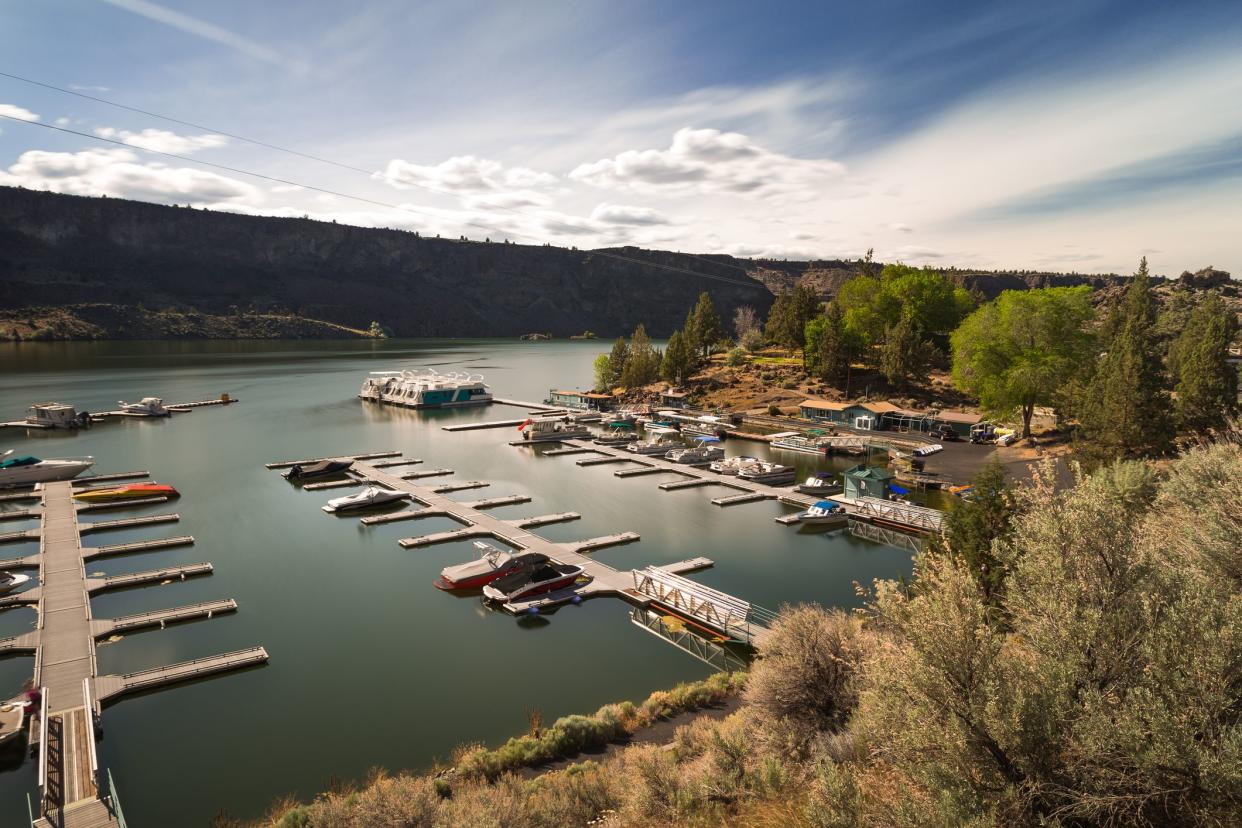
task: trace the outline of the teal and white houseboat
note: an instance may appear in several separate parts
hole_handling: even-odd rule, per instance
[[[489,404],[493,398],[482,376],[458,372],[441,374],[430,368],[415,371],[373,372],[364,381],[358,396],[364,400],[414,408],[437,408]]]

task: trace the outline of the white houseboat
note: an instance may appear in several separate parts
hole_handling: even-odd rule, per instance
[[[416,371],[374,372],[364,381],[358,395],[361,399],[414,408],[436,408],[488,404],[493,398],[481,375],[454,372],[442,374],[429,368]]]

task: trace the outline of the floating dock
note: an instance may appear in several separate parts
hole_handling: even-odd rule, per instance
[[[177,521],[178,515],[160,515],[80,524],[77,515],[89,508],[73,502],[74,488],[84,480],[44,483],[40,492],[40,528],[32,534],[40,541],[39,554],[4,562],[6,566],[39,568],[39,585],[9,598],[15,603],[35,604],[38,616],[36,629],[0,641],[0,653],[34,653],[35,659],[33,685],[41,695],[41,709],[30,719],[30,745],[38,751],[39,806],[34,828],[89,828],[125,825],[112,779],[98,768],[95,740],[103,702],[125,692],[162,686],[209,673],[265,662],[268,654],[261,648],[215,656],[193,662],[121,676],[96,676],[96,639],[140,628],[163,627],[170,623],[210,617],[237,609],[236,601],[226,599],[113,618],[93,618],[90,596],[101,592],[212,574],[211,563],[182,565],[106,577],[86,577],[84,562],[99,557],[193,543],[189,536],[142,541],[108,547],[83,547],[81,537],[88,532]],[[133,502],[109,504],[118,508],[140,504]]]
[[[190,413],[197,408],[229,405],[240,401],[227,395],[223,395],[219,398],[179,403],[164,404],[170,415],[176,414]],[[119,410],[89,413],[89,423],[83,425],[95,424],[120,419],[165,419],[165,416],[156,416]],[[47,423],[31,422],[24,420],[0,422],[0,428],[22,428],[39,431],[60,430],[79,430],[78,425],[71,428],[61,428]]]

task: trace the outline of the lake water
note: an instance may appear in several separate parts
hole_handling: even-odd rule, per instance
[[[256,818],[280,795],[308,798],[339,780],[359,779],[372,767],[421,770],[463,742],[495,743],[526,728],[528,712],[539,709],[546,721],[707,675],[709,667],[629,623],[628,604],[607,597],[569,606],[533,623],[486,610],[478,598],[449,595],[431,586],[441,567],[474,557],[469,541],[403,551],[396,542],[403,537],[457,527],[448,520],[434,519],[368,528],[318,509],[339,492],[303,493],[263,466],[268,461],[394,449],[456,471],[456,479],[491,481],[490,488],[451,495],[459,500],[527,493],[533,502],[495,510],[506,518],[575,510],[583,519],[535,531],[565,541],[633,530],[642,542],[594,553],[619,569],[709,555],[717,566],[692,577],[767,607],[806,601],[855,607],[853,583],[910,573],[910,554],[836,533],[798,531],[772,522],[789,509],[768,501],[720,509],[708,501],[726,491],[712,487],[662,493],[659,475],[616,479],[611,465],[579,468],[574,459],[506,445],[519,434],[512,428],[446,434],[444,424],[522,417],[522,410],[506,406],[426,413],[362,403],[354,397],[366,371],[422,366],[484,373],[496,396],[541,401],[550,387],[589,386],[592,360],[605,342],[395,341],[355,342],[22,343],[0,345],[0,420],[20,419],[31,401],[58,400],[95,412],[150,394],[175,403],[231,394],[242,402],[163,420],[110,422],[78,434],[0,430],[0,447],[45,457],[93,454],[99,472],[144,469],[179,489],[181,523],[108,533],[106,543],[192,533],[196,545],[88,563],[88,573],[118,574],[174,564],[211,561],[214,576],[100,596],[91,602],[97,618],[231,597],[240,603],[236,614],[123,637],[97,648],[100,673],[122,673],[262,644],[272,657],[265,667],[119,700],[105,709],[99,763],[112,771],[130,825],[206,825],[217,813]],[[36,784],[36,763],[19,755],[0,763],[0,824],[20,824]],[[30,657],[0,660],[0,695],[16,694],[32,673]],[[31,629],[33,609],[0,612],[0,638]],[[734,441],[728,453],[767,455],[767,446]],[[0,546],[3,558],[36,551],[36,543]],[[28,521],[3,523],[5,531],[38,525]],[[816,460],[799,454],[798,463],[809,472]]]

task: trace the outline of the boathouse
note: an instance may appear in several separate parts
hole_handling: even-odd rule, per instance
[[[554,390],[549,390],[548,404],[553,406],[571,409],[588,410],[609,410],[613,402],[613,395],[575,390]]]
[[[868,466],[861,464],[849,469],[842,473],[843,486],[843,495],[849,499],[865,497],[887,498],[887,487],[891,481],[895,479],[895,474],[884,468]]]
[[[810,399],[801,403],[799,408],[800,416],[804,419],[837,424],[845,424],[844,410],[848,407],[848,403],[843,403]]]
[[[688,392],[678,390],[670,388],[660,393],[660,406],[664,408],[679,409],[684,409],[688,407]]]

